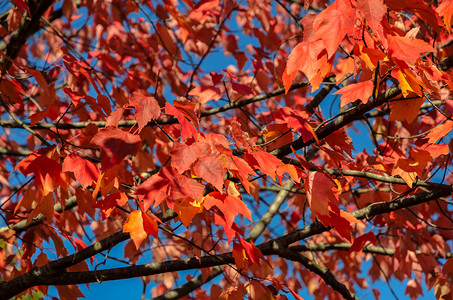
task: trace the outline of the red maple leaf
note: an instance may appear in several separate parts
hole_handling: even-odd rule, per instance
[[[376,237],[373,232],[371,232],[371,231],[367,233],[355,238],[354,241],[351,246],[349,251],[352,252],[357,252],[361,253],[366,243],[369,242],[375,245],[379,244],[378,243]]]
[[[237,236],[238,242],[233,243],[233,247],[232,256],[234,257],[236,265],[240,269],[244,269],[244,267],[260,262],[260,259],[264,258],[260,250],[256,247],[252,240],[250,243]]]
[[[103,169],[106,170],[122,162],[123,159],[128,155],[135,155],[140,148],[141,144],[141,140],[138,135],[134,135],[120,129],[113,127],[108,127],[102,130],[101,130],[93,137],[92,142],[100,147],[102,151],[101,164]]]
[[[382,19],[387,12],[387,8],[383,1],[384,0],[357,0],[357,10],[361,11],[364,15],[366,21],[373,31],[374,32],[380,35],[382,34],[382,27],[381,23]]]
[[[76,179],[81,185],[84,189],[93,183],[92,182],[98,179],[100,174],[100,171],[97,165],[88,160],[77,155],[71,153],[65,157],[62,167],[62,172],[73,172]]]
[[[135,108],[135,117],[140,131],[154,118],[160,116],[160,109],[159,105],[157,101],[154,97],[150,96],[146,96],[137,91],[132,94],[128,103]]]
[[[29,16],[31,16],[31,14],[28,6],[25,2],[24,0],[13,0],[14,3],[17,7],[20,13],[22,14],[24,11],[25,10],[27,11]]]
[[[225,174],[225,169],[223,163],[218,156],[207,156],[209,157],[200,158],[196,164],[194,165],[193,169],[195,173],[198,177],[202,178],[214,186],[217,190],[222,191],[223,189],[223,185]]]
[[[256,151],[245,155],[245,159],[249,164],[255,168],[261,170],[265,174],[276,180],[276,172],[278,167],[285,165],[278,158],[267,152],[261,151]]]
[[[161,202],[167,198],[170,180],[161,176],[160,174],[155,174],[149,178],[145,181],[136,189],[135,193],[140,201],[143,201],[143,207],[146,212],[152,205],[158,206]]]
[[[443,22],[445,23],[445,27],[450,33],[451,31],[452,20],[453,12],[453,1],[449,0],[446,0],[441,3],[438,7],[436,11],[437,11],[440,17],[443,17]]]
[[[251,221],[252,221],[251,214],[247,206],[240,198],[230,195],[226,194],[222,194],[219,192],[212,192],[205,197],[204,203],[204,207],[208,210],[215,206],[220,210],[224,216],[227,226],[230,227],[232,226],[235,218],[238,214],[241,214]]]
[[[194,126],[187,118],[191,119],[189,117],[194,118],[189,113],[188,117],[185,113],[182,113],[186,111],[185,110],[181,110],[179,109],[167,102],[165,108],[165,113],[168,114],[172,115],[176,118],[177,118],[180,125],[181,131],[181,140],[185,140],[192,137],[193,136],[197,136],[197,130]],[[198,123],[194,124],[198,126]]]
[[[15,169],[20,170],[22,174],[26,176],[32,173],[35,174],[35,184],[42,192],[42,196],[44,196],[56,189],[59,185],[60,186],[67,189],[68,182],[68,178],[66,174],[62,172],[62,167],[56,160],[48,158],[46,155],[42,155],[37,152],[33,152],[18,164],[16,165]]]
[[[325,174],[322,172],[315,171],[317,172],[310,172],[307,178],[304,182],[305,188],[306,190],[308,203],[315,217],[316,216],[325,215],[329,215],[329,202],[332,201],[337,202],[337,187],[335,183]]]
[[[209,143],[200,142],[196,142],[189,145],[175,142],[172,148],[171,152],[172,156],[171,157],[171,163],[172,167],[176,169],[180,173],[182,173],[191,167],[194,162],[201,157],[206,156],[211,154],[211,149]]]

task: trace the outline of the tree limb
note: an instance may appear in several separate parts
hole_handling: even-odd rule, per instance
[[[332,122],[322,127],[315,131],[318,139],[322,139],[343,127],[348,124],[358,119],[362,118],[363,114],[381,105],[400,94],[401,90],[398,88],[394,87],[387,90],[381,94],[377,97],[376,101],[370,101],[364,104],[360,104],[354,107],[343,114],[338,115],[336,119]],[[310,141],[304,142],[302,136],[296,140],[271,152],[274,156],[281,158],[291,153],[292,153],[291,147],[296,151],[300,149],[308,146],[314,143],[316,141],[313,139],[308,140]]]
[[[70,256],[51,262],[40,268],[35,267],[30,271],[8,282],[0,283],[0,298],[7,299],[35,285],[47,285],[76,284],[94,282],[100,279],[106,281],[158,274],[169,272],[194,269],[234,263],[231,253],[227,253],[211,256],[204,256],[199,259],[191,258],[112,269],[83,272],[62,272],[63,268],[73,265],[113,246],[129,238],[127,233],[118,232],[109,237],[90,246]],[[376,203],[352,213],[353,216],[360,220],[365,218],[370,219],[379,214],[388,213],[412,206],[428,202],[451,194],[451,189],[438,189],[428,192],[423,192],[407,197],[384,203]],[[330,227],[326,227],[319,223],[314,223],[304,228],[261,244],[257,246],[264,255],[277,255],[274,245],[276,244],[280,247],[287,247],[291,244],[317,234],[330,230]]]

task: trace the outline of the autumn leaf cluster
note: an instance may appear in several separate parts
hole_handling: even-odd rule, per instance
[[[453,230],[451,156],[453,120],[453,42],[452,24],[453,1],[393,0],[282,0],[244,1],[228,0],[140,1],[136,0],[90,1],[15,0],[0,5],[0,128],[0,216],[0,298],[56,296],[62,299],[82,298],[81,284],[142,277],[143,298],[164,299],[300,299],[307,294],[316,299],[355,299],[369,295],[381,299],[375,282],[386,281],[391,294],[394,281],[404,282],[404,294],[413,300],[428,293],[439,299],[450,299],[453,288]],[[111,254],[113,248],[122,248],[123,257]],[[118,268],[108,264],[112,260],[124,264]]]

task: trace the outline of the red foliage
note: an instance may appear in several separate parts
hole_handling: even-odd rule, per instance
[[[3,5],[0,17],[0,128],[0,213],[4,223],[0,229],[0,298],[55,296],[49,285],[57,286],[58,297],[69,300],[83,297],[78,285],[98,281],[141,277],[148,286],[144,299],[177,289],[175,278],[187,274],[179,295],[188,299],[301,299],[303,289],[316,298],[351,299],[371,291],[377,299],[382,294],[373,283],[381,279],[406,282],[405,292],[412,300],[429,292],[439,299],[451,299],[453,264],[451,257],[453,217],[450,209],[453,178],[451,172],[453,90],[452,1],[376,0],[238,1],[234,0],[168,1],[83,1],[15,0]],[[124,268],[115,268],[99,254],[124,246]],[[224,278],[205,285],[199,284],[220,275]],[[196,278],[186,270],[199,270]]]

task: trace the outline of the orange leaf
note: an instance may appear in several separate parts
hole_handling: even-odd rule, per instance
[[[320,13],[317,16],[313,24],[314,40],[322,39],[325,43],[328,55],[328,59],[332,57],[345,36],[354,29],[355,10],[351,7],[351,2],[346,0],[336,0],[329,6]]]
[[[156,237],[158,232],[158,226],[157,222],[152,219],[147,215],[140,210],[135,210],[129,215],[123,226],[123,232],[129,232],[132,239],[138,250],[141,244],[147,237],[149,233]]]
[[[453,11],[453,1],[451,0],[444,0],[438,7],[436,10],[441,18],[442,17],[443,17],[443,21],[447,30],[451,32],[452,21]]]
[[[373,49],[367,48],[358,44],[357,43],[354,47],[354,55],[360,57],[365,64],[369,69],[374,71],[376,67],[378,62],[386,59],[386,56],[381,50],[377,49]]]
[[[333,203],[329,203],[329,215],[319,215],[317,216],[320,222],[325,226],[333,226],[341,238],[342,238],[352,243],[352,229],[351,223],[355,223],[359,221],[349,213],[345,211],[341,210]]]
[[[176,169],[180,173],[182,173],[191,167],[193,163],[202,156],[202,153],[209,155],[211,151],[209,143],[196,142],[190,145],[183,144],[178,142],[175,142],[172,148],[171,153],[171,166]]]
[[[198,118],[195,111],[196,107],[198,104],[194,103],[187,99],[182,97],[179,97],[173,101],[173,106],[183,115],[197,128],[199,127],[198,120]]]
[[[395,36],[390,36],[389,38],[388,53],[389,57],[393,57],[401,60],[409,62],[411,64],[415,64],[416,60],[419,58],[421,53],[430,52],[434,52],[435,50],[431,45],[422,40],[407,37]]]
[[[406,120],[409,124],[413,122],[420,112],[420,107],[426,99],[423,98],[416,99],[412,99],[396,101],[391,102],[390,105],[391,109],[390,110],[389,121],[399,121]]]
[[[366,103],[373,93],[373,89],[374,85],[372,81],[368,79],[368,81],[361,82],[353,84],[350,84],[342,88],[334,93],[332,94],[341,94],[341,107],[342,107],[349,103],[353,102],[360,99],[362,103]]]
[[[296,183],[300,182],[302,174],[302,170],[301,169],[294,166],[294,165],[289,164],[285,164],[278,167],[276,173],[279,180],[280,184],[282,184],[282,177],[284,173],[288,173],[290,175],[291,179],[295,181]]]
[[[246,288],[247,291],[249,295],[249,299],[264,300],[272,300],[276,298],[274,296],[270,289],[265,286],[261,283],[255,280],[252,280],[247,283]]]
[[[83,293],[82,293],[77,285],[59,285],[54,287],[56,287],[60,299],[74,299],[83,298],[85,297]]]
[[[297,70],[293,71],[292,73],[288,73],[287,71],[288,67],[288,63],[282,75],[282,79],[285,90],[285,94],[287,94],[297,73]]]
[[[397,163],[393,169],[392,171],[392,175],[399,175],[406,183],[410,188],[412,188],[413,182],[417,177],[418,173],[416,167],[417,166],[412,166],[411,163],[413,164],[415,163],[411,160],[403,158],[399,158]]]
[[[76,179],[80,184],[84,189],[93,183],[92,182],[98,179],[100,174],[100,171],[96,164],[91,162],[86,159],[79,156],[71,153],[65,157],[62,167],[62,172],[73,172]]]
[[[352,156],[352,150],[355,150],[350,136],[348,135],[344,129],[342,129],[334,132],[326,137],[325,136],[325,140],[330,147],[337,152],[341,153],[345,152]]]
[[[47,156],[39,154],[38,152],[34,152],[30,154],[16,166],[15,169],[21,171],[23,175],[27,176],[32,173],[35,174],[35,185],[39,187],[43,197],[59,186],[67,189],[68,181],[68,177],[65,173],[61,173],[62,167],[56,160],[48,158]]]
[[[234,258],[236,266],[240,270],[244,269],[248,264],[247,259],[247,255],[245,250],[241,245],[237,243],[233,243],[233,247],[232,256]]]
[[[288,117],[287,122],[288,126],[293,129],[296,129],[301,135],[304,142],[306,142],[313,138],[314,138],[319,145],[319,141],[315,132],[309,123],[302,117],[300,113],[291,113]]]
[[[172,115],[177,118],[181,128],[181,137],[183,141],[193,136],[196,137],[197,135],[197,131],[196,127],[198,127],[198,121],[195,125],[195,122],[193,126],[189,120],[194,121],[198,120],[193,116],[194,112],[189,110],[183,110],[177,107],[175,100],[174,106],[167,102],[165,106],[165,113]]]
[[[265,139],[267,146],[267,150],[270,151],[276,149],[292,142],[294,138],[287,125],[288,124],[268,124],[262,132],[266,139]]]
[[[182,201],[178,203],[173,204],[175,205],[174,206],[173,210],[178,214],[179,218],[185,227],[188,228],[189,225],[194,217],[199,213],[203,212],[203,208],[200,203],[196,202],[190,202]]]
[[[386,3],[390,10],[403,11],[410,11],[432,27],[437,33],[441,33],[442,22],[439,17],[435,10],[427,5],[423,0],[403,0],[393,1],[385,0]]]
[[[352,57],[348,57],[348,58],[342,60],[338,63],[336,65],[334,69],[334,73],[336,78],[336,84],[339,84],[344,78],[347,74],[351,74],[354,73],[355,67],[355,63],[353,58]]]
[[[212,86],[199,86],[192,89],[189,93],[189,95],[196,96],[198,96],[198,101],[202,104],[212,100],[216,101],[220,99],[221,95],[220,89],[216,87]]]
[[[105,198],[100,200],[95,203],[94,207],[99,208],[100,208],[104,220],[109,217],[117,205],[123,205],[128,201],[127,196],[123,193],[115,193],[105,197]]]
[[[256,152],[252,152],[251,155],[247,155],[245,156],[246,160],[251,157],[257,162],[259,170],[269,176],[275,180],[276,178],[276,171],[278,167],[284,165],[281,160],[271,154],[267,152],[262,151],[258,151]]]
[[[382,27],[381,23],[382,19],[387,12],[387,8],[383,1],[384,0],[357,0],[357,9],[363,13],[366,21],[371,28],[375,33],[382,32]]]
[[[139,200],[143,202],[143,207],[146,212],[152,205],[156,206],[160,204],[163,200],[167,199],[169,186],[170,181],[166,178],[163,177],[158,174],[154,174],[140,185],[135,192],[135,195],[137,195]]]
[[[254,245],[253,241],[248,242],[239,237],[238,238],[238,243],[235,242],[233,245],[233,256],[237,265],[239,269],[243,269],[245,266],[249,266],[256,263],[260,263],[260,258],[264,258],[260,250]]]
[[[448,134],[453,128],[453,121],[447,120],[445,123],[437,126],[426,135],[425,138],[428,138],[428,143],[433,144],[437,142],[440,138],[442,138]]]
[[[435,158],[441,155],[448,155],[449,151],[449,146],[445,144],[432,144],[430,145],[426,144],[421,147],[421,148],[429,152],[431,157],[434,158]]]
[[[285,74],[283,78],[284,82],[287,81],[287,84],[285,84],[285,90],[288,90],[290,85],[290,81],[292,82],[297,71],[302,71],[310,82],[319,71],[321,61],[318,59],[321,53],[325,48],[324,42],[321,40],[317,40],[312,42],[301,42],[293,49],[288,57],[288,59]]]

